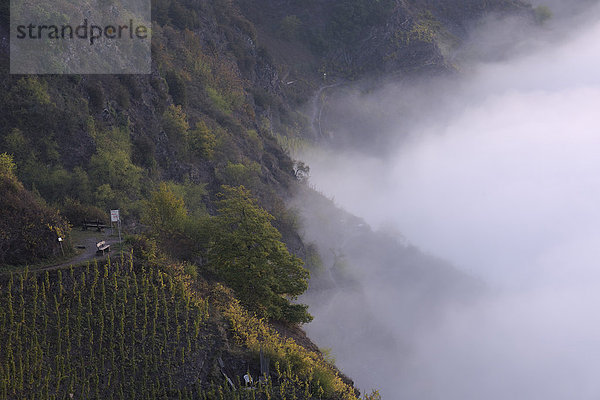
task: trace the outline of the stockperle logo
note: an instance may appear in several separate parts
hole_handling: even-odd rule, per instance
[[[67,0],[11,0],[11,11],[10,73],[18,74],[146,74],[151,72],[151,39],[150,0],[80,0],[75,2]]]

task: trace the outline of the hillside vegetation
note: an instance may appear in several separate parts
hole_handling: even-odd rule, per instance
[[[10,155],[3,153],[0,158],[0,265],[9,265],[20,264],[42,258],[47,258],[61,255],[61,248],[58,238],[65,239],[65,247],[69,250],[67,238],[70,228],[66,220],[54,209],[46,205],[43,201],[25,189],[15,176],[15,166]]]
[[[11,274],[0,281],[0,339],[4,345],[0,356],[0,399],[63,399],[74,393],[74,398],[96,399],[125,398],[215,399],[326,398],[355,399],[356,395],[353,388],[341,380],[334,369],[323,360],[321,355],[307,350],[290,339],[284,340],[261,320],[248,314],[223,286],[195,281],[185,274],[181,266],[171,265],[157,268],[144,263],[138,264],[131,259],[48,272]],[[258,382],[259,372],[257,359],[261,350],[271,359],[271,378],[263,384]],[[240,382],[247,372],[255,379],[251,389],[245,390]]]
[[[292,253],[304,259],[307,251],[297,232],[299,218],[285,206],[305,174],[281,146],[298,147],[312,135],[311,115],[302,113],[318,86],[362,77],[369,71],[403,73],[425,69],[449,70],[440,43],[454,35],[457,39],[468,21],[491,11],[531,10],[519,1],[498,0],[486,2],[426,1],[397,2],[390,0],[367,1],[363,0],[292,2],[256,0],[153,0],[152,73],[148,75],[117,75],[25,76],[8,74],[8,40],[0,43],[0,151],[11,155],[18,168],[16,174],[22,185],[59,210],[74,226],[86,218],[103,219],[109,209],[120,209],[123,222],[131,232],[144,232],[150,222],[144,219],[145,203],[163,182],[185,200],[188,213],[214,215],[221,186],[244,187],[274,217],[273,224]],[[7,1],[1,2],[0,35],[7,40]],[[291,52],[294,60],[284,57]],[[202,264],[203,259],[190,260]]]
[[[339,374],[297,327],[312,320],[307,306],[294,302],[309,285],[309,270],[317,270],[321,263],[317,247],[302,242],[300,214],[289,206],[291,198],[307,189],[308,167],[290,158],[289,149],[313,140],[314,110],[319,104],[319,89],[373,75],[452,71],[443,50],[459,40],[467,22],[488,12],[532,11],[520,1],[390,0],[291,1],[273,0],[152,0],[152,73],[147,75],[9,75],[9,1],[0,1],[0,266],[13,273],[0,274],[0,399],[95,398],[242,399],[352,399],[358,396],[350,380]],[[114,253],[112,262],[53,269],[51,260],[63,252],[57,238],[65,238],[65,253],[72,251],[69,232],[89,219],[107,223],[110,209],[120,209],[126,248],[133,256]],[[270,375],[263,385],[258,383],[261,350],[271,361]],[[241,379],[249,371],[255,387],[246,390]],[[26,271],[33,262],[50,269],[36,273]]]

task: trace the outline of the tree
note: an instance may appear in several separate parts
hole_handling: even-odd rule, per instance
[[[167,235],[183,231],[187,217],[187,211],[183,199],[175,195],[175,193],[169,189],[166,183],[161,183],[158,189],[152,193],[149,201],[145,202],[145,205],[142,217],[142,222],[150,226],[155,233],[163,235]]]
[[[170,139],[182,142],[187,136],[190,127],[187,121],[187,117],[181,106],[182,105],[170,105],[167,110],[163,114],[163,127]]]
[[[550,19],[552,18],[553,14],[550,8],[546,6],[542,5],[541,5],[534,8],[534,15],[535,19],[538,24],[542,25]]]
[[[196,155],[210,160],[214,159],[214,151],[217,144],[217,140],[216,135],[214,135],[203,121],[196,122],[195,128],[189,132],[189,147]]]
[[[307,306],[289,303],[308,288],[309,273],[303,266],[303,261],[291,254],[281,240],[281,234],[270,222],[275,218],[261,208],[251,196],[250,192],[242,186],[236,187],[224,186],[218,202],[219,215],[214,218],[214,233],[208,256],[210,266],[217,275],[221,279],[234,290],[238,299],[250,310],[255,312],[260,316],[295,323],[309,322],[312,318],[307,311]]]
[[[142,222],[150,226],[153,238],[163,251],[176,258],[202,264],[207,251],[206,247],[210,240],[211,230],[211,221],[200,198],[204,193],[204,187],[200,185],[167,183],[163,182],[151,195],[150,199],[144,202],[142,213]],[[188,202],[191,208],[187,207],[185,198]]]
[[[0,153],[0,175],[11,177],[15,177],[16,166],[13,160],[12,156],[6,153],[2,153],[1,155]]]
[[[61,254],[60,245],[56,238],[60,237],[67,240],[70,228],[67,222],[61,217],[56,209],[48,206],[37,198],[33,193],[25,189],[14,174],[16,167],[10,155],[3,153],[0,157],[0,265],[23,264]]]
[[[180,105],[170,105],[163,114],[163,128],[170,141],[176,148],[180,155],[186,155],[188,151],[188,135],[190,127],[187,118],[186,114]]]
[[[171,95],[175,104],[182,106],[186,106],[188,97],[187,92],[187,88],[185,80],[179,74],[174,71],[168,71],[165,76],[165,79]]]

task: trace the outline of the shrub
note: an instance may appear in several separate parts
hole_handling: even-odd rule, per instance
[[[203,197],[207,196],[206,184],[197,184],[187,180],[183,183],[166,182],[167,188],[170,191],[177,197],[183,200],[189,215],[200,216],[204,216],[206,213],[206,208]]]
[[[133,164],[131,160],[131,144],[128,130],[124,128],[120,129],[115,128],[110,130],[94,130],[90,133],[94,138],[96,142],[97,150],[90,160],[89,173],[93,186],[99,187],[107,184],[117,195],[131,199],[139,198],[141,180],[143,172],[141,168]]]
[[[171,235],[177,232],[182,232],[187,219],[187,211],[183,199],[177,196],[173,191],[169,189],[166,183],[161,183],[158,189],[153,192],[150,199],[145,204],[142,215],[142,222],[150,226],[153,231],[162,236]]]
[[[77,199],[83,203],[91,203],[93,198],[92,195],[92,188],[91,183],[89,177],[84,169],[80,167],[75,167],[71,174],[70,179],[70,183],[68,191],[65,195],[72,197],[73,199]]]
[[[357,400],[357,395],[352,387],[344,383],[337,373],[319,354],[308,350],[299,345],[292,339],[283,339],[271,328],[261,320],[251,315],[242,308],[237,300],[227,296],[227,290],[217,285],[216,291],[218,296],[225,297],[222,301],[223,314],[231,323],[233,332],[237,340],[254,352],[259,353],[262,349],[270,357],[274,365],[273,369],[280,382],[288,380],[297,382],[301,380],[310,383],[310,392],[305,398],[318,398],[352,400]]]
[[[52,103],[48,91],[48,83],[36,76],[29,76],[19,80],[16,85],[14,94],[21,96],[23,100],[28,100],[34,103],[42,105]]]
[[[89,98],[89,105],[90,109],[94,112],[99,112],[104,108],[105,100],[104,92],[101,86],[98,83],[90,85],[87,89]]]
[[[83,204],[78,200],[67,197],[60,208],[63,216],[73,225],[81,225],[85,221],[95,221],[97,220],[105,224],[109,219],[107,213],[101,209],[93,205]]]
[[[189,124],[187,121],[187,116],[180,105],[170,105],[163,114],[163,128],[171,140],[175,140],[177,142],[182,142],[187,136],[189,128]]]
[[[190,150],[200,157],[212,160],[214,157],[215,148],[217,144],[216,134],[211,133],[205,122],[201,121],[196,124],[194,129],[189,134],[189,146]]]
[[[97,187],[94,193],[94,200],[96,204],[104,209],[109,209],[118,208],[116,202],[117,198],[116,194],[112,188],[110,184],[104,184]]]
[[[169,9],[168,10],[168,15],[171,23],[181,29],[187,28],[192,29],[196,28],[198,24],[197,19],[196,10],[184,7],[178,0],[171,0]]]
[[[226,166],[221,170],[219,172],[219,178],[229,185],[236,186],[245,186],[253,189],[257,189],[260,182],[260,178],[261,168],[259,164],[255,162],[251,162],[247,164],[239,163],[234,163],[228,162]]]
[[[20,162],[24,161],[31,150],[29,147],[29,140],[25,136],[21,130],[17,128],[13,128],[4,138],[3,143],[4,148],[7,152],[11,154]]]
[[[250,90],[250,92],[253,96],[256,105],[265,109],[274,106],[276,103],[276,99],[270,93],[260,87]]]
[[[553,14],[550,8],[546,6],[542,5],[541,5],[534,8],[534,15],[535,19],[538,24],[543,24],[547,21],[552,18]]]
[[[1,155],[0,153],[0,176],[14,177],[15,175],[16,169],[16,165],[13,161],[13,157],[10,155],[6,153],[2,153]]]
[[[218,111],[226,115],[231,115],[232,111],[231,107],[225,99],[218,91],[212,88],[208,87],[206,90],[207,94],[213,105]]]
[[[66,221],[59,215],[57,211],[41,203],[34,194],[24,189],[21,183],[16,179],[11,171],[14,167],[11,163],[9,158],[4,155],[0,155],[4,173],[0,174],[0,223],[0,264],[21,264],[31,262],[40,259],[59,255],[61,250],[57,237],[67,238],[70,228]]]
[[[154,143],[150,137],[146,135],[140,135],[132,140],[133,147],[132,156],[132,161],[136,164],[142,166],[151,171],[155,169],[157,165],[155,154],[156,147]]]
[[[187,87],[185,82],[183,78],[177,73],[173,71],[167,71],[165,78],[169,89],[169,93],[172,97],[175,104],[185,106],[187,105]]]

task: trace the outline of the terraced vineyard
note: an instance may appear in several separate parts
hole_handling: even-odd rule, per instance
[[[229,321],[231,335],[240,347],[236,351],[246,352],[246,358],[255,357],[261,345],[270,350],[273,363],[270,379],[251,388],[243,388],[238,375],[228,381],[221,373],[200,373],[211,353],[209,335],[215,323],[209,319],[209,301],[193,290],[191,278],[178,269],[134,267],[133,261],[121,261],[102,265],[94,264],[81,267],[36,273],[25,272],[2,277],[0,285],[0,399],[70,399],[125,399],[272,399],[355,398],[351,387],[342,383],[335,372],[315,355],[288,340],[281,339],[260,320],[249,316],[221,285],[213,286],[223,311],[222,321]]]
[[[2,283],[2,296],[0,300],[0,339],[3,349],[0,353],[0,398],[37,398],[41,399],[64,398],[72,394],[74,398],[156,398],[160,397],[189,398],[194,390],[194,367],[191,363],[199,351],[201,329],[208,315],[206,302],[193,299],[185,289],[183,281],[156,269],[135,271],[132,263],[108,263],[102,266],[94,265],[79,269],[61,270],[36,275],[25,273],[10,276],[9,280]]]

